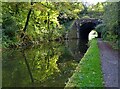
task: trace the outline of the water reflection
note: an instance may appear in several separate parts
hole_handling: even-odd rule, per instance
[[[79,61],[83,56],[86,51],[88,47],[87,44],[87,40],[77,39],[78,40],[74,39],[73,39],[71,40],[66,40],[66,45],[69,51],[74,58],[74,59]]]
[[[76,67],[78,63],[78,61],[83,55],[85,53],[80,50],[87,50],[83,48],[83,49],[79,47],[81,45],[81,47],[86,47],[86,45],[82,46],[80,43],[80,41],[78,42],[74,40],[72,42],[72,40],[66,43],[60,43],[54,42],[41,44],[40,46],[36,46],[28,48],[29,49],[9,50],[3,50],[3,72],[3,87],[43,87],[63,87],[65,86],[65,82],[67,82],[69,77],[73,74],[74,70]]]

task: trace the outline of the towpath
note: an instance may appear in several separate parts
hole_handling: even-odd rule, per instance
[[[112,49],[112,47],[106,42],[104,42],[100,39],[98,39],[98,46],[100,50],[101,63],[103,74],[105,87],[118,87],[118,59],[119,61],[118,55],[120,53],[116,50]]]

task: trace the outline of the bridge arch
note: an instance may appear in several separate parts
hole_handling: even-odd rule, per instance
[[[69,33],[68,34],[68,39],[76,39],[74,38],[80,39],[78,38],[83,39],[88,39],[88,34],[89,34],[91,30],[95,29],[95,27],[99,24],[103,22],[99,19],[91,18],[87,18],[89,19],[84,19],[76,20],[73,25]],[[99,35],[100,38],[100,33],[98,33]]]

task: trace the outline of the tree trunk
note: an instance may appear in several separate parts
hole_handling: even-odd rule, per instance
[[[30,66],[27,60],[24,50],[23,49],[23,53],[22,51],[25,62],[26,65],[29,73],[30,78],[32,83],[34,83],[34,79],[31,71]]]
[[[48,29],[49,31],[50,20],[50,18],[49,20],[50,15],[48,11]]]
[[[31,7],[28,13],[25,25],[23,31],[24,32],[21,36],[21,39],[23,37],[25,32],[26,32],[28,24],[32,10],[32,9]],[[31,5],[33,5],[33,2],[31,2]]]

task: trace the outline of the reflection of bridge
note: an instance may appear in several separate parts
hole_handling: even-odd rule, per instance
[[[71,39],[73,40],[65,40],[66,42],[66,46],[71,54],[74,58],[74,59],[79,61],[83,56],[86,51],[88,47],[87,46],[87,41],[85,40],[75,39]]]
[[[103,22],[99,19],[90,18],[88,19],[79,19],[75,20],[73,25],[72,26],[72,27],[68,33],[67,32],[66,38],[69,40],[66,40],[66,44],[71,54],[74,58],[75,59],[79,60],[80,59],[82,58],[87,49],[87,45],[86,45],[88,38],[88,34],[89,34],[91,30],[95,29],[95,27],[99,24]]]
[[[99,24],[103,22],[99,19],[91,18],[87,18],[89,19],[82,19],[78,20],[80,19],[75,20],[75,21],[71,29],[68,33],[68,39],[72,39],[79,38],[84,39],[88,39],[88,34],[89,34],[91,30],[95,29],[95,27]]]

